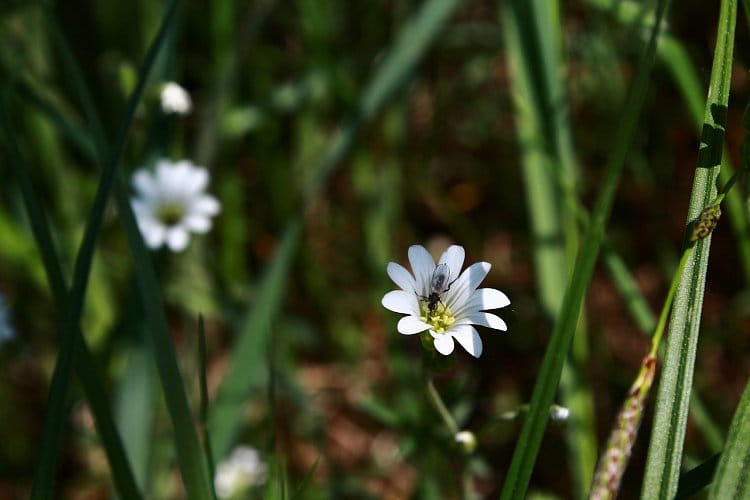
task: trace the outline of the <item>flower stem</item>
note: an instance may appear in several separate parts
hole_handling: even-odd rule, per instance
[[[454,436],[460,431],[457,424],[447,408],[435,387],[431,376],[427,375],[426,379],[427,394],[445,423],[452,436]]]

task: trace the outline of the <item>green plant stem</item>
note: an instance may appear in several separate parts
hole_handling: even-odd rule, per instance
[[[447,408],[435,387],[431,376],[427,375],[426,386],[428,398],[435,407],[453,438],[459,432],[459,428],[457,424]]]

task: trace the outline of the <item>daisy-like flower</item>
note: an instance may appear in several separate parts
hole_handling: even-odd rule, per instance
[[[177,252],[186,248],[189,240],[189,232],[206,233],[212,226],[211,218],[220,212],[220,204],[214,197],[204,192],[209,180],[207,169],[195,165],[188,160],[174,162],[164,159],[157,161],[155,173],[140,168],[133,173],[132,182],[138,196],[130,200],[141,232],[147,245],[155,249],[166,243],[170,250]]]
[[[264,483],[266,479],[267,466],[256,449],[243,445],[236,447],[227,459],[219,463],[215,474],[214,485],[217,496],[222,499],[236,497],[252,486]]]
[[[187,115],[192,109],[192,101],[188,92],[181,86],[174,82],[167,82],[162,87],[160,97],[162,111],[167,114],[174,114]]]
[[[437,265],[424,247],[419,244],[409,247],[408,255],[413,275],[402,266],[394,262],[388,263],[387,270],[389,277],[402,289],[389,292],[382,299],[383,306],[392,311],[407,315],[398,322],[397,330],[406,336],[427,331],[432,338],[435,349],[444,356],[453,353],[455,340],[471,355],[478,358],[482,352],[482,341],[473,325],[479,325],[498,330],[507,331],[507,324],[496,315],[483,311],[505,307],[511,303],[508,297],[498,290],[490,288],[477,289],[492,267],[487,261],[473,264],[461,272],[465,255],[464,247],[452,245],[442,255]]]

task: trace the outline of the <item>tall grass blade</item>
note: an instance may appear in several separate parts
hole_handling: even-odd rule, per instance
[[[697,242],[682,275],[669,328],[662,375],[658,390],[654,420],[641,498],[671,498],[675,493],[679,476],[692,384],[693,369],[697,344],[710,245],[710,237]],[[716,181],[721,162],[731,72],[737,4],[735,0],[723,0],[721,6],[716,45],[697,166],[688,211],[688,222],[695,220],[716,196]]]
[[[526,194],[534,239],[534,258],[537,271],[536,284],[542,305],[552,324],[559,314],[569,270],[573,264],[571,256],[576,255],[579,238],[575,214],[565,208],[572,206],[566,198],[575,197],[575,178],[578,170],[572,153],[573,149],[562,81],[556,76],[564,70],[557,57],[560,51],[559,18],[554,23],[548,12],[550,2],[535,0],[522,2],[506,2],[504,12],[504,29],[515,108],[515,120],[521,151]],[[581,497],[590,484],[597,452],[592,395],[585,383],[581,370],[586,364],[587,352],[585,329],[581,324],[571,354],[571,362],[566,365],[560,382],[563,404],[569,408],[573,416],[568,423],[567,438],[575,497]]]
[[[148,252],[145,247],[132,211],[127,193],[120,180],[116,179],[114,190],[119,214],[125,228],[135,263],[136,278],[143,301],[148,328],[152,335],[156,361],[167,405],[175,430],[174,439],[177,451],[177,456],[188,498],[211,498],[211,487],[207,469],[199,443],[178,366],[161,297]],[[50,24],[58,34],[57,43],[63,61],[71,77],[94,139],[100,163],[107,165],[109,157],[118,158],[124,146],[126,128],[121,127],[115,142],[114,153],[109,153],[99,120],[80,70],[75,61],[64,37],[60,34],[54,17],[50,15]],[[166,37],[176,9],[177,1],[173,0],[169,3],[158,33],[149,50],[133,97],[139,96],[145,86],[147,75]],[[138,100],[130,99],[125,115],[132,116]]]
[[[709,500],[731,498],[735,499],[750,498],[750,383],[748,383],[733,417],[725,447],[721,455],[709,495]]]
[[[125,498],[141,498],[121,440],[110,411],[108,399],[101,383],[103,379],[97,368],[80,331],[76,329],[74,333],[77,338],[76,366],[83,390],[93,413],[98,433],[106,452],[117,491]],[[16,138],[6,112],[7,102],[4,96],[0,105],[0,125],[10,158],[10,164],[21,187],[22,195],[31,224],[35,240],[40,251],[49,283],[59,313],[64,315],[68,293],[64,276],[51,235],[50,228],[30,179],[29,170],[21,155]]]
[[[643,101],[648,82],[648,76],[653,63],[660,25],[669,1],[661,1],[658,7],[656,19],[647,48],[639,65],[636,78],[625,106],[624,114],[616,135],[616,140],[593,212],[589,230],[575,264],[572,277],[567,288],[560,315],[555,325],[539,374],[532,398],[529,413],[521,432],[502,492],[502,499],[524,498],[534,466],[548,418],[548,410],[553,401],[563,365],[571,345],[584,295],[589,284],[600,245],[604,235],[604,228],[610,212],[620,175]]]

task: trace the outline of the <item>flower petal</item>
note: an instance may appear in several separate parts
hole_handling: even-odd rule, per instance
[[[221,208],[217,199],[210,195],[202,195],[196,199],[191,203],[190,210],[195,213],[196,212],[203,215],[212,216],[218,214]]]
[[[484,279],[491,268],[490,264],[486,262],[479,262],[467,267],[445,295],[443,299],[446,304],[455,312],[462,308],[463,304],[470,300],[472,295]]]
[[[184,250],[187,246],[189,240],[189,236],[187,230],[179,226],[171,229],[167,232],[166,237],[166,241],[169,248],[174,252],[178,252]]]
[[[153,197],[156,191],[154,183],[154,179],[150,172],[144,169],[138,169],[133,173],[132,180],[132,184],[133,186],[140,196],[147,198]]]
[[[452,336],[448,334],[439,334],[436,336],[434,336],[434,341],[433,343],[435,348],[439,353],[444,355],[448,355],[452,353],[454,349],[454,341]]]
[[[418,294],[425,296],[429,294],[430,281],[434,270],[436,266],[432,257],[422,245],[411,245],[408,251],[408,255],[411,266],[414,273],[416,284],[415,289]]]
[[[188,195],[193,196],[203,191],[208,184],[209,178],[208,171],[204,168],[193,166],[189,161],[185,161],[186,165],[189,170],[189,174],[185,178],[184,192]]]
[[[166,229],[161,225],[139,220],[138,223],[139,229],[147,246],[152,249],[157,249],[163,245],[166,235]]]
[[[451,329],[449,332],[467,352],[476,358],[480,357],[483,349],[482,341],[476,329],[469,325],[458,325]]]
[[[413,276],[402,266],[394,262],[390,262],[387,267],[387,273],[394,283],[406,292],[414,293],[415,289],[415,281]]]
[[[505,321],[496,315],[485,312],[473,312],[458,320],[455,324],[470,324],[483,326],[494,329],[504,331],[508,329]]]
[[[396,290],[387,293],[382,299],[381,302],[384,307],[394,312],[411,315],[416,317],[419,313],[419,307],[415,293],[411,293],[400,290]]]
[[[445,263],[449,266],[450,272],[448,283],[455,282],[460,275],[462,266],[463,266],[465,255],[465,251],[463,247],[456,245],[452,245],[443,253],[439,261],[439,264]]]
[[[473,292],[469,300],[453,310],[455,315],[461,317],[467,316],[473,312],[500,308],[505,307],[511,303],[506,294],[496,289],[490,288],[482,288]]]
[[[401,334],[408,335],[416,334],[429,329],[432,326],[426,323],[414,316],[405,316],[399,321],[397,325],[397,329]]]
[[[198,233],[206,233],[212,227],[212,223],[209,217],[202,215],[188,215],[183,221],[183,225],[191,231]]]

